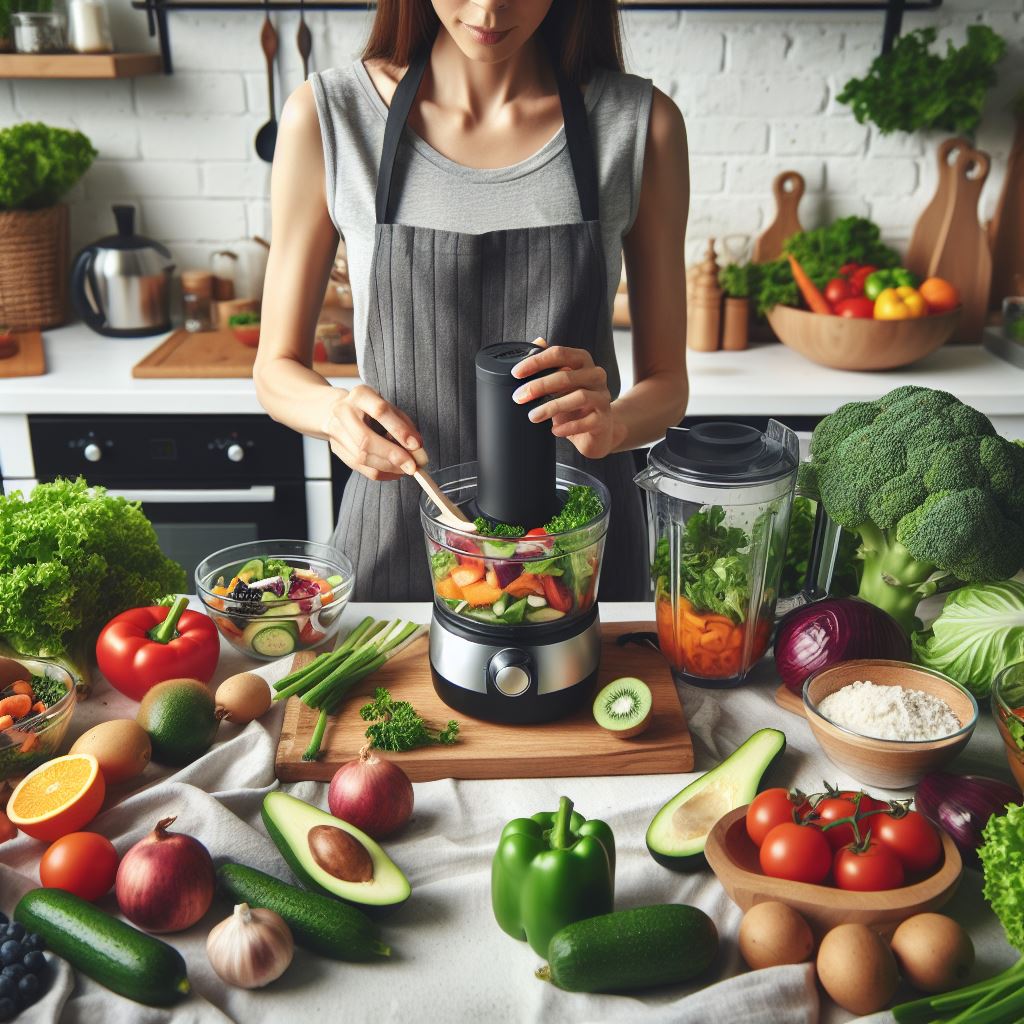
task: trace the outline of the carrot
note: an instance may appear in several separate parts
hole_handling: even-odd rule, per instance
[[[517,598],[532,595],[543,596],[543,586],[537,575],[524,572],[504,588],[506,593]]]
[[[34,714],[39,714],[44,713],[47,709],[46,705],[42,701],[38,701],[32,705],[31,710]]]
[[[448,600],[462,600],[462,592],[456,581],[449,576],[436,582],[436,592],[442,598]]]
[[[15,695],[27,695],[31,697],[33,694],[32,686],[27,680],[18,680],[11,685],[11,689]]]
[[[803,297],[811,311],[819,314],[832,315],[832,309],[828,302],[814,283],[809,277],[792,254],[787,255],[790,263],[794,279]]]
[[[14,720],[12,716],[8,714],[0,716],[0,732],[5,731],[13,726]]]
[[[32,701],[30,696],[23,694],[17,694],[1,699],[0,700],[0,716],[5,715],[9,715],[16,719],[21,717],[28,713],[32,705]]]
[[[485,580],[481,580],[462,587],[463,598],[474,606],[481,606],[493,604],[502,596],[502,591],[498,588],[492,586]]]
[[[461,565],[451,572],[451,577],[460,588],[464,588],[477,582],[483,579],[484,575],[484,568],[482,562],[477,561],[476,565]]]
[[[35,748],[39,741],[37,733],[29,733],[24,741],[19,748],[19,753],[27,753]]]

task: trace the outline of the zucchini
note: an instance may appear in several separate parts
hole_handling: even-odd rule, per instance
[[[565,613],[551,607],[537,607],[527,611],[525,617],[528,622],[535,623],[546,623],[556,621],[565,616]]]
[[[709,917],[699,909],[687,905],[669,904],[619,911],[582,920],[564,927],[552,937],[548,952],[548,965],[537,971],[537,976],[567,991],[597,993],[629,991],[685,982],[704,972],[715,959],[718,949],[717,929]]]
[[[376,927],[365,914],[356,908],[321,894],[301,889],[255,869],[235,864],[224,864],[217,871],[218,883],[223,892],[237,903],[246,902],[251,906],[272,910],[281,916],[290,927],[296,943],[312,951],[334,959],[361,963],[390,955],[391,949],[378,939]]]
[[[290,620],[267,621],[258,620],[247,625],[242,634],[242,643],[247,645],[256,653],[262,656],[276,658],[288,655],[296,649],[299,633],[296,623]],[[298,612],[298,605],[294,606]]]
[[[37,888],[26,893],[15,907],[14,918],[29,931],[40,934],[49,950],[66,960],[73,967],[112,991],[140,1003],[153,1006],[170,1006],[190,992],[185,962],[179,953],[167,943],[144,933],[66,891],[48,888]]]

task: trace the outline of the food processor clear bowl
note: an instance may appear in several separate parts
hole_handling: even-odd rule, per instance
[[[556,490],[563,499],[574,486],[589,486],[597,492],[606,511],[582,527],[562,533],[527,536],[515,540],[495,539],[453,528],[437,520],[439,509],[425,493],[420,499],[420,509],[436,606],[450,613],[492,628],[520,629],[568,622],[587,613],[596,601],[605,540],[609,519],[610,494],[601,481],[572,467],[556,464]],[[478,462],[455,465],[432,474],[435,481],[448,498],[474,519],[478,477]],[[518,524],[532,530],[542,524]]]

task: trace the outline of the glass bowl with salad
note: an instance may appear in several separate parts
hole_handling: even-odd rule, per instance
[[[256,659],[273,660],[300,651],[319,647],[337,636],[343,610],[351,595],[355,579],[352,565],[342,553],[331,546],[302,540],[266,540],[235,545],[212,553],[196,567],[197,594],[222,635],[237,651]]]
[[[75,680],[63,666],[41,659],[0,657],[0,780],[24,775],[56,755],[68,729],[76,705]]]
[[[421,497],[420,508],[436,604],[461,617],[493,627],[523,628],[567,620],[586,614],[596,600],[610,507],[609,491],[600,481],[570,466],[556,465],[556,489],[562,501],[561,511],[550,521],[540,524],[504,524],[476,518],[477,532],[457,530],[437,520],[439,510],[427,495]],[[477,462],[451,466],[434,474],[435,481],[452,502],[472,515],[477,491]]]
[[[1024,661],[1009,664],[997,676],[992,686],[991,709],[1005,747],[1009,766],[1018,785],[1024,788]]]

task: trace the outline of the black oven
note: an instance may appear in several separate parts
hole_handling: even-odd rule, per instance
[[[236,543],[271,538],[307,538],[310,534],[310,504],[323,489],[325,503],[331,503],[330,480],[310,482],[305,479],[302,436],[264,416],[156,416],[114,415],[82,416],[30,415],[29,424],[36,478],[41,482],[57,478],[82,476],[91,484],[102,485],[115,494],[140,502],[155,528],[165,553],[185,567],[191,588],[195,565],[214,550]]]

